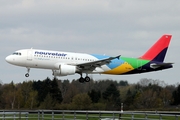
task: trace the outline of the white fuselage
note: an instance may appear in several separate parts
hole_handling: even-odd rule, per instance
[[[22,49],[24,50],[19,50],[14,53],[13,54],[6,57],[6,61],[14,65],[30,68],[35,68],[46,69],[57,70],[59,69],[59,65],[64,65],[62,64],[68,65],[74,65],[74,66],[81,63],[85,63],[98,60],[97,58],[89,54],[80,53],[76,53],[59,51],[54,51],[35,49]],[[109,66],[103,65],[101,67],[97,67],[95,70],[91,71],[86,71],[86,73],[90,73],[88,72],[95,73],[101,73],[110,70]],[[106,58],[106,56],[103,57]]]

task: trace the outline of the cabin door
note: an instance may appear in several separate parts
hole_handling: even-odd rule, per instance
[[[33,53],[32,49],[31,49],[27,51],[27,59],[28,61],[32,61],[32,57]]]

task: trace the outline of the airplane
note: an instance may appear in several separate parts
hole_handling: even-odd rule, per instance
[[[170,42],[172,35],[164,34],[146,53],[141,56],[137,58],[124,57],[120,55],[119,55],[112,57],[105,55],[92,54],[80,53],[69,52],[59,51],[44,50],[38,49],[24,49],[15,51],[14,53],[6,57],[5,60],[9,63],[18,66],[25,67],[27,68],[27,72],[24,76],[29,77],[30,68],[48,69],[52,70],[52,74],[56,77],[57,76],[64,76],[76,74],[80,74],[79,82],[83,83],[84,82],[89,82],[90,80],[89,74],[104,74],[121,75],[136,74],[155,71],[172,68],[173,66],[171,62],[165,63],[167,62],[163,62]],[[82,74],[86,74],[85,78]]]

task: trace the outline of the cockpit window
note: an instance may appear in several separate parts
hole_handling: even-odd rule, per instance
[[[18,55],[18,53],[16,52],[14,53],[12,54],[14,55]]]
[[[21,53],[19,52],[14,52],[13,55],[21,55]]]

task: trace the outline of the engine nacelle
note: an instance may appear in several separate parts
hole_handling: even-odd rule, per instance
[[[56,68],[59,68],[59,70],[53,70],[53,75],[56,76],[61,76],[72,75],[76,73],[76,66],[61,64],[60,65],[56,65]]]

